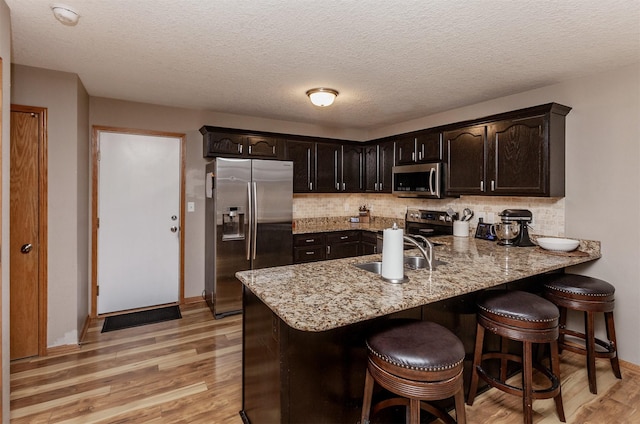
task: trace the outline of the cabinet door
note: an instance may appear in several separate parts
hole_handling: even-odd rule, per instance
[[[409,137],[396,140],[395,144],[396,148],[396,165],[400,165],[409,164],[415,163],[415,154],[416,142],[414,137]]]
[[[364,172],[365,176],[364,187],[365,191],[369,192],[373,192],[378,191],[379,187],[378,164],[378,153],[379,145],[369,145],[364,148]]]
[[[417,162],[438,162],[443,160],[442,136],[441,132],[425,131],[416,136],[416,150]]]
[[[378,191],[386,193],[392,193],[392,169],[394,165],[394,142],[389,142],[380,143],[378,152],[379,156],[378,162],[379,164],[379,180]]]
[[[341,165],[341,175],[340,190],[346,192],[359,192],[363,191],[364,169],[364,162],[363,147],[356,145],[346,144],[342,146]]]
[[[488,190],[491,194],[514,195],[545,195],[548,191],[547,177],[549,173],[548,166],[548,147],[544,115],[530,118],[497,122],[488,126],[488,159],[487,172],[489,184]]]
[[[447,154],[446,189],[446,195],[479,194],[485,193],[485,142],[486,126],[474,126],[446,132],[445,131],[444,136]]]
[[[274,159],[279,157],[278,140],[274,138],[257,136],[247,136],[247,155],[250,157],[275,158]]]
[[[326,238],[327,247],[326,250],[326,259],[336,259],[357,256],[359,255],[360,247],[360,231],[345,231],[341,232],[327,233]]]
[[[341,151],[341,145],[336,143],[322,143],[318,142],[316,145],[316,176],[317,192],[331,193],[339,191],[338,170]]]
[[[311,142],[297,141],[286,140],[285,145],[285,159],[293,161],[294,173],[293,189],[294,193],[304,193],[316,190],[315,183],[315,143]]]
[[[244,136],[237,134],[213,132],[207,132],[203,137],[204,148],[203,155],[205,157],[214,157],[218,156],[233,157],[240,157],[243,153],[244,147]]]

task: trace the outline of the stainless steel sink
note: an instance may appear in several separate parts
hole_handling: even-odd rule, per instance
[[[420,269],[427,268],[428,264],[424,258],[420,256],[409,256],[404,258],[404,263],[406,268],[411,269]],[[354,264],[354,266],[364,270],[378,274],[381,274],[382,266],[382,261],[377,261],[375,262],[370,262],[366,263]],[[447,263],[437,260],[434,260],[433,269],[437,265],[443,265]]]
[[[406,268],[413,269],[420,269],[427,268],[428,264],[424,257],[420,256],[405,256],[404,259],[404,264]],[[434,259],[433,261],[432,268],[434,268],[438,265],[443,265],[447,263]]]
[[[381,261],[379,262],[371,262],[367,263],[355,264],[353,265],[364,270],[378,274],[381,274],[382,267],[382,263]]]

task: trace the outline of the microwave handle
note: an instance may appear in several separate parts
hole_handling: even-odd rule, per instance
[[[435,173],[436,169],[435,168],[431,168],[429,174],[429,185],[430,193],[432,196],[436,194],[435,191],[434,182],[435,184],[435,177],[436,177]]]

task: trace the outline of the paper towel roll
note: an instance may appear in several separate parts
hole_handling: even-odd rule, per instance
[[[394,228],[384,229],[383,234],[382,265],[381,274],[383,278],[390,279],[402,279],[404,276],[404,266],[403,262],[404,258],[403,246],[404,244],[403,237],[404,233],[403,230],[394,225]]]

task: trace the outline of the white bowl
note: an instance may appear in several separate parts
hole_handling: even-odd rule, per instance
[[[562,238],[538,238],[537,241],[538,245],[544,249],[554,251],[562,251],[566,252],[574,250],[580,245],[578,240]]]

